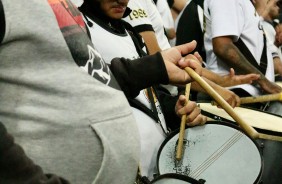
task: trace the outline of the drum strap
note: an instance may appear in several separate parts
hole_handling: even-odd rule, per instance
[[[135,108],[143,112],[153,119],[154,121],[160,125],[163,131],[166,135],[170,132],[165,130],[162,125],[160,120],[158,114],[155,104],[155,101],[153,95],[152,90],[151,88],[155,89],[152,87],[150,88],[146,88],[148,92],[149,100],[150,101],[152,110],[148,108],[143,104],[139,101],[135,99],[129,98],[127,98],[130,105],[130,106]]]
[[[136,179],[134,183],[135,184],[150,184],[150,180],[145,176],[142,176],[140,166],[140,164],[139,164],[137,172]]]
[[[260,64],[258,64],[256,60],[250,51],[240,37],[237,42],[234,42],[234,46],[235,45],[239,48],[240,52],[244,55],[249,62],[261,72],[265,75],[266,74],[267,64],[268,60],[267,62],[266,45],[266,39],[265,34],[263,34],[263,38],[264,44],[263,50],[261,55]]]
[[[157,109],[155,105],[155,101],[154,99],[152,89],[153,91],[153,87],[149,87],[151,88],[147,88],[149,99],[152,107],[152,111],[153,111],[155,117],[157,117],[158,121],[157,121],[159,125],[160,125],[162,129],[165,134],[166,134],[170,133],[166,131],[165,130],[163,127],[158,115]]]
[[[143,112],[149,116],[150,117],[157,122],[158,122],[158,117],[156,117],[154,113],[143,104],[137,100],[136,99],[128,98],[128,99],[130,106],[135,108]]]

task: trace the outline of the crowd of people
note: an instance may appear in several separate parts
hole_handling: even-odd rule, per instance
[[[187,127],[203,126],[209,118],[203,114],[197,102],[210,102],[212,99],[208,92],[185,71],[185,67],[190,67],[219,94],[233,108],[241,106],[239,98],[281,93],[282,89],[276,82],[282,78],[282,56],[281,52],[282,38],[282,26],[279,22],[280,0],[116,0],[0,0],[0,102],[0,183],[7,184],[91,184],[116,184],[151,183],[158,174],[157,155],[161,145],[172,132],[179,131],[182,116],[186,115],[185,123]],[[259,182],[266,184],[279,184],[282,180],[282,142],[258,139],[255,142],[260,145],[263,159],[263,168]],[[282,103],[278,101],[243,104],[243,107],[255,109],[263,113],[268,113],[280,116],[282,121]],[[191,93],[188,99],[184,94],[185,86],[191,82]]]

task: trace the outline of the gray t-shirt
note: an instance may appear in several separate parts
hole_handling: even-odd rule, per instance
[[[92,43],[83,32],[83,25],[79,26],[79,17],[68,3],[69,12],[64,12],[65,8],[59,1],[49,1],[29,0],[2,0],[4,11],[6,29],[0,48],[0,119],[15,138],[16,142],[23,146],[28,156],[41,166],[46,173],[54,173],[67,179],[72,183],[84,184],[93,183],[115,183],[125,184],[134,182],[138,163],[140,150],[138,130],[130,108],[122,91],[112,87],[117,85],[107,67],[94,49]],[[78,17],[71,19],[70,12]],[[66,18],[60,20],[60,16]]]

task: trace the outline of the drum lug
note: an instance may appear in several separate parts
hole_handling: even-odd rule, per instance
[[[264,149],[265,145],[264,147],[264,142],[261,142],[259,145],[260,148],[263,149]]]
[[[207,180],[201,179],[198,180],[200,184],[204,184],[206,181]]]
[[[214,120],[222,122],[222,121],[221,117],[217,116],[214,116],[213,118]]]

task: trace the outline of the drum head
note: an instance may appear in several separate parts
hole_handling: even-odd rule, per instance
[[[267,134],[271,135],[282,136],[282,117],[277,115],[272,114],[267,112],[261,111],[254,109],[243,107],[237,107],[233,109],[242,119],[251,126],[255,128],[258,132]],[[212,105],[209,103],[197,103],[199,104],[201,109],[202,109],[202,114],[215,120],[220,121],[228,122],[232,122],[237,125],[235,121],[225,110]]]
[[[173,132],[163,143],[160,148],[158,154],[158,170],[160,175],[167,173],[175,173],[188,176],[199,181],[200,179],[205,180],[207,184],[211,183],[222,184],[254,183],[255,183],[260,179],[262,164],[262,159],[257,144],[247,136],[237,129],[225,124],[210,123],[202,126],[197,126],[192,128],[188,128],[185,130],[182,159],[178,162],[175,158],[177,147],[177,142],[179,135],[178,131]]]
[[[184,175],[180,175],[175,173],[166,173],[168,174],[164,174],[157,177],[153,180],[152,180],[151,184],[201,184],[200,182],[189,177]]]

